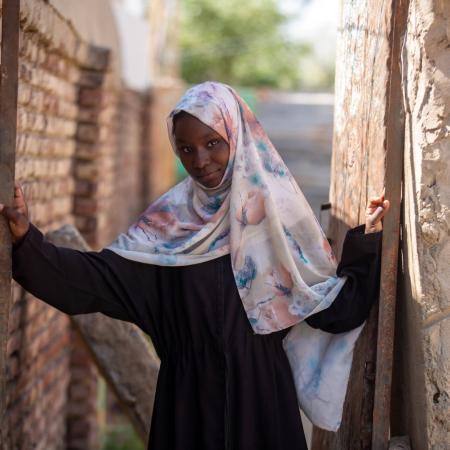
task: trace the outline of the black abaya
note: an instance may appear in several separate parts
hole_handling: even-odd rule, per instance
[[[55,246],[45,241],[40,231],[32,225],[27,235],[13,250],[13,278],[32,294],[68,314],[100,312],[114,318],[134,323],[150,336],[161,360],[148,448],[154,450],[266,450],[307,449],[297,402],[294,384],[288,361],[282,346],[282,339],[289,330],[263,335],[254,334],[247,318],[235,284],[229,255],[197,265],[172,267],[151,265],[128,260],[107,249],[97,252],[82,252]],[[349,277],[339,295],[329,308],[306,319],[309,325],[333,333],[347,331],[361,324],[366,318],[378,292],[381,233],[363,234],[364,227],[358,227],[347,233],[342,258],[337,273]]]

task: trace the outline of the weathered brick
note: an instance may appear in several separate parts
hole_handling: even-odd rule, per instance
[[[18,104],[22,106],[25,106],[29,104],[31,100],[32,96],[32,90],[31,86],[25,83],[21,82],[18,86]]]
[[[31,131],[40,132],[44,131],[46,124],[46,120],[45,116],[39,113],[31,111],[27,111],[19,108],[17,116],[17,128],[19,132],[26,131]]]
[[[71,213],[73,205],[73,201],[71,197],[63,197],[59,198],[54,198],[52,204],[52,210],[55,217],[66,216]]]
[[[83,160],[78,160],[75,167],[75,175],[78,180],[86,180],[93,181],[97,179],[99,174],[98,167],[90,162],[82,161]]]
[[[45,130],[47,134],[51,136],[66,137],[71,137],[75,135],[77,128],[77,123],[73,120],[57,117],[51,116],[47,116],[45,124]]]
[[[24,306],[16,302],[11,308],[8,320],[8,329],[10,333],[18,329],[21,324],[22,314],[23,312],[22,307]]]
[[[22,330],[19,329],[10,334],[8,338],[7,345],[7,355],[9,356],[16,352],[21,348],[22,340]]]
[[[83,108],[90,108],[99,109],[102,105],[102,101],[104,93],[103,89],[100,87],[93,88],[91,87],[85,87],[81,86],[79,92],[79,97],[78,101],[80,106]]]
[[[37,320],[37,318],[48,306],[43,302],[27,293],[25,310],[25,324],[33,320]]]
[[[11,380],[15,378],[18,374],[19,372],[19,357],[16,355],[12,355],[8,357],[6,367],[6,381]]]
[[[100,156],[101,147],[96,143],[90,143],[80,142],[77,147],[76,150],[76,158],[91,161]]]
[[[110,55],[111,51],[106,48],[93,45],[89,45],[87,48],[87,52],[85,56],[85,62],[84,67],[90,70],[94,69],[100,71],[107,71],[110,60]]]
[[[81,73],[79,81],[79,85],[81,86],[93,88],[97,88],[101,86],[103,84],[104,80],[104,72],[95,71],[93,70],[86,69],[81,72]]]
[[[77,215],[87,216],[91,216],[96,214],[99,208],[99,203],[96,199],[86,198],[76,198],[74,205],[74,213]]]
[[[22,409],[21,405],[18,401],[17,403],[13,403],[8,410],[8,421],[10,428],[11,429],[16,428],[18,423],[22,420]]]
[[[92,196],[96,193],[97,189],[97,183],[94,182],[90,180],[80,179],[76,181],[75,188],[75,195],[83,197]]]
[[[74,140],[66,139],[49,139],[50,149],[50,155],[60,157],[70,157],[75,154],[76,144]]]
[[[79,110],[78,114],[78,118],[80,122],[85,123],[94,123],[99,122],[100,110],[100,108],[83,108]]]
[[[98,125],[90,123],[79,123],[76,134],[78,140],[83,142],[94,143],[98,141],[100,130]]]
[[[109,178],[105,175],[103,178],[98,181],[97,186],[97,197],[105,199],[105,198],[112,199],[112,198],[116,192],[117,193],[116,189],[115,188],[114,180]]]

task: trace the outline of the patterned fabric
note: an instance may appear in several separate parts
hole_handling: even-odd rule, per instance
[[[315,424],[326,429],[335,430],[339,427],[350,368],[354,343],[361,327],[348,333],[332,335],[310,327],[302,320],[330,306],[346,280],[336,276],[336,260],[324,234],[302,192],[251,110],[231,87],[217,82],[205,82],[188,90],[167,119],[169,135],[174,150],[173,118],[176,113],[184,111],[194,116],[221,135],[230,145],[230,156],[223,179],[217,187],[208,189],[189,177],[171,189],[150,205],[126,233],[121,234],[108,248],[126,258],[146,263],[160,265],[189,265],[211,260],[230,253],[235,281],[249,321],[255,333],[266,334],[293,326],[284,340],[284,347],[291,365],[300,406]]]

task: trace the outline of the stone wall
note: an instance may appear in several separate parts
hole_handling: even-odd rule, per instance
[[[116,50],[96,47],[83,41],[69,20],[44,0],[22,0],[19,69],[18,125],[16,165],[16,179],[22,184],[28,203],[31,219],[44,233],[67,223],[75,223],[93,247],[98,248],[105,245],[120,231],[125,229],[155,194],[152,186],[173,184],[175,173],[173,155],[163,156],[166,164],[157,168],[159,183],[151,183],[155,171],[151,161],[160,161],[156,156],[161,150],[162,135],[153,141],[154,135],[149,126],[150,117],[163,124],[165,108],[154,107],[165,101],[150,102],[151,94],[130,91],[117,84],[110,68],[111,53]],[[14,284],[9,328],[7,376],[7,410],[0,440],[1,449],[96,449],[96,413],[95,409],[97,372],[81,343],[73,337],[69,317],[38,300]]]
[[[450,220],[450,2],[443,0],[411,0],[403,61],[406,117],[404,229],[403,249],[405,270],[404,291],[398,318],[400,333],[397,351],[397,378],[401,380],[398,390],[401,406],[393,418],[397,434],[411,434],[413,449],[448,450],[450,443]]]

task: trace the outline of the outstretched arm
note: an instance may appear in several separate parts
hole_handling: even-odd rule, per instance
[[[84,252],[56,246],[45,240],[41,232],[29,221],[25,202],[21,189],[17,186],[14,207],[3,207],[2,211],[8,220],[13,238],[13,278],[28,291],[45,302],[70,315],[99,312],[115,318],[135,323],[142,328],[142,321],[144,316],[142,295],[144,291],[149,294],[148,289],[143,289],[142,283],[151,284],[146,282],[154,275],[154,267],[149,265],[144,268],[138,263],[124,259],[109,250],[103,250],[99,252]]]

